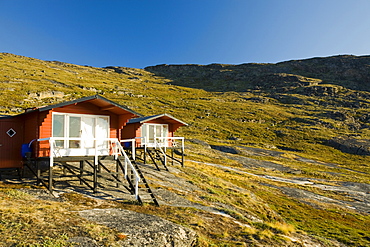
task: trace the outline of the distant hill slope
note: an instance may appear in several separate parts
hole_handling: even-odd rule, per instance
[[[354,90],[370,91],[370,56],[359,56],[344,55],[322,58],[314,58],[302,60],[296,60],[272,64],[258,64],[254,63],[235,65],[220,64],[202,65],[161,65],[146,67],[146,70],[173,80],[173,83],[184,86],[200,88],[211,91],[237,91],[241,92],[253,89],[285,91],[302,87],[316,86],[322,84],[331,84]]]

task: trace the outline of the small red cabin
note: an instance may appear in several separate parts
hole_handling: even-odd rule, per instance
[[[167,147],[172,147],[172,141],[174,138],[174,133],[179,127],[187,125],[184,121],[179,120],[168,114],[161,114],[147,117],[135,118],[129,120],[127,124],[124,128],[122,132],[122,139],[127,139],[136,138],[136,143],[137,147],[143,146],[150,147],[154,147],[159,144],[160,146]]]

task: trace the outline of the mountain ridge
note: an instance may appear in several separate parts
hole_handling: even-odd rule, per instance
[[[252,81],[261,76],[275,74],[289,74],[322,81],[319,83],[328,83],[348,87],[349,89],[369,91],[368,85],[361,85],[361,83],[370,84],[370,74],[369,70],[370,62],[370,56],[339,55],[339,56],[313,58],[301,60],[294,60],[276,63],[248,63],[237,65],[220,64],[200,65],[159,65],[146,67],[145,70],[169,77],[179,77],[183,76],[193,80],[202,79],[207,81],[207,78],[212,79],[222,77],[226,80],[232,81],[234,87],[228,88],[231,90],[243,91],[242,85],[237,84],[245,84],[250,80]],[[346,83],[341,83],[341,80],[352,82],[353,85]],[[198,69],[198,74],[196,74],[194,68]],[[208,87],[203,89],[210,89]],[[249,89],[248,85],[245,85]]]

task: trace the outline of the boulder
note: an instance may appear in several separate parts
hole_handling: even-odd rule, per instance
[[[128,210],[113,208],[108,209],[101,209],[85,210],[80,212],[81,216],[91,221],[94,221],[112,228],[116,228],[120,232],[125,235],[124,239],[119,241],[120,246],[136,246],[159,247],[168,247],[172,246],[181,247],[188,247],[195,246],[197,239],[196,233],[192,230],[182,226],[173,223],[157,216],[149,215],[135,212]]]
[[[346,137],[335,137],[327,142],[329,145],[343,152],[352,154],[363,155],[370,155],[370,140],[354,139],[356,138]]]
[[[228,146],[212,145],[211,144],[211,148],[222,152],[233,154],[239,154],[240,152],[240,151],[233,147]]]

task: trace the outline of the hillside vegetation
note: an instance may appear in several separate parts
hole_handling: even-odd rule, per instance
[[[291,61],[276,64],[206,65],[161,65],[140,69],[110,66],[103,68],[76,65],[55,61],[44,61],[0,52],[0,115],[20,114],[27,108],[57,103],[90,95],[98,94],[145,115],[168,113],[188,123],[188,127],[181,128],[176,134],[186,138],[186,165],[177,176],[202,189],[188,194],[172,188],[168,189],[198,204],[216,208],[245,226],[237,225],[233,220],[197,209],[177,207],[164,207],[157,209],[150,205],[139,206],[127,204],[118,206],[146,213],[155,214],[193,229],[199,234],[198,246],[242,246],[246,244],[254,246],[350,246],[369,246],[370,187],[369,183],[370,161],[369,137],[370,133],[370,57],[342,56]],[[63,240],[52,235],[48,237],[48,241],[55,244]],[[11,225],[12,218],[0,215],[0,221]],[[0,193],[1,198],[13,197],[7,191]],[[68,230],[66,237],[78,234]],[[35,238],[32,243],[46,243]]]

